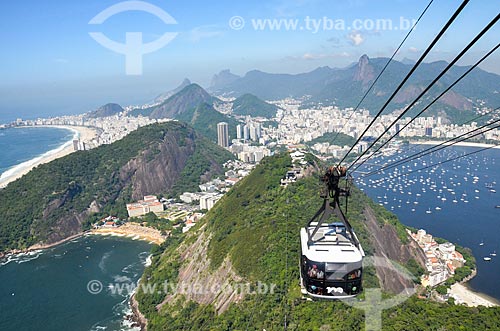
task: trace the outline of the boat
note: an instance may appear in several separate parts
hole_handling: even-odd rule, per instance
[[[432,212],[430,209],[430,207],[426,212],[427,214],[431,214]]]
[[[495,208],[500,208],[500,205],[496,205]]]
[[[494,252],[489,255],[495,257],[497,256],[496,251],[495,250]]]
[[[483,260],[486,261],[491,261],[491,257],[484,257]]]
[[[484,242],[483,241],[478,245],[480,246],[484,246]]]

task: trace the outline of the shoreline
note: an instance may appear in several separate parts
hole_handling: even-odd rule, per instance
[[[500,146],[497,146],[493,144],[482,143],[468,142],[462,142],[456,143],[450,142],[442,145],[444,146],[448,146],[467,147],[473,147],[482,148],[496,146],[492,148],[494,149],[500,149]],[[444,141],[433,140],[429,140],[427,141],[410,141],[411,146],[412,145],[438,145],[443,143]]]
[[[25,249],[20,249],[4,252],[0,252],[0,258],[4,258],[11,255],[22,254],[40,250],[44,250],[52,248],[81,237],[89,235],[111,236],[122,237],[126,237],[130,239],[146,241],[159,245],[165,241],[166,239],[158,230],[140,225],[136,223],[126,223],[126,224],[116,228],[105,228],[88,230],[78,233],[56,242],[48,244],[38,243],[31,246]]]
[[[72,139],[68,141],[56,148],[48,151],[29,160],[16,165],[8,169],[0,175],[0,189],[7,187],[8,184],[20,178],[31,171],[34,168],[42,164],[48,163],[52,161],[70,154],[74,152],[72,141],[75,139],[79,139],[86,142],[90,141],[97,137],[97,130],[89,127],[63,125],[65,126],[45,125],[33,126],[35,128],[42,127],[64,129],[72,131],[74,133]],[[25,128],[31,128],[30,126]]]
[[[156,229],[143,226],[137,223],[126,223],[118,227],[93,229],[88,231],[86,234],[89,235],[94,235],[127,237],[132,239],[148,241],[158,245],[160,245],[164,242],[166,238]]]
[[[464,304],[469,307],[476,307],[480,306],[491,307],[496,307],[500,305],[500,301],[483,293],[474,291],[470,287],[467,283],[456,283],[451,286],[449,293],[451,297],[455,298],[455,304]]]

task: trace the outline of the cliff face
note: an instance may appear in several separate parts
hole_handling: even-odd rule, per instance
[[[187,125],[176,122],[168,122],[139,129],[118,142],[85,152],[74,153],[35,169],[0,192],[0,251],[27,247],[37,243],[50,244],[82,232],[82,226],[104,215],[113,215],[125,218],[127,214],[125,204],[151,194],[172,195],[176,186],[183,182],[181,189],[191,186],[196,188],[202,178],[222,173],[222,163],[232,157],[229,153],[203,138]],[[188,174],[185,169],[186,165],[191,168]]]
[[[166,136],[162,142],[151,148],[142,152],[140,157],[132,159],[124,166],[120,169],[120,177],[124,179],[127,183],[132,185],[132,199],[137,200],[147,195],[170,191],[180,176],[190,156],[194,153],[196,146],[194,132],[190,132],[193,133],[183,141],[182,147],[174,136]]]
[[[420,266],[425,267],[425,255],[415,242],[411,240],[408,244],[403,244],[399,238],[397,233],[394,227],[386,223],[381,225],[377,219],[372,208],[367,205],[364,210],[364,214],[366,221],[366,225],[371,235],[370,240],[374,249],[374,257],[379,257],[397,262],[401,264],[407,264],[410,259],[414,259]],[[376,266],[376,270],[382,289],[396,294],[403,292],[405,289],[414,288],[414,283],[411,278],[405,277],[395,269],[389,268],[382,266]]]
[[[367,55],[363,55],[359,60],[357,66],[356,71],[353,78],[354,81],[358,81],[362,82],[363,86],[367,85],[369,83],[374,80],[375,76],[374,72],[374,68],[370,65],[369,59]]]

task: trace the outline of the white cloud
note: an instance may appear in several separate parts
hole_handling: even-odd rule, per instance
[[[289,56],[285,59],[292,60],[316,60],[329,59],[348,58],[352,55],[346,52],[327,54],[329,53],[323,53],[317,54],[308,52],[300,56]]]
[[[409,46],[408,51],[412,53],[416,53],[420,51],[418,48],[411,46],[413,47],[410,47]]]
[[[215,25],[206,25],[204,26],[200,26],[193,29],[189,32],[189,39],[194,42],[198,42],[203,39],[212,38],[218,37],[223,35],[223,31],[219,30],[217,26]]]
[[[347,37],[351,42],[354,46],[358,46],[362,44],[365,40],[365,38],[361,33],[361,32],[356,30],[352,30],[347,36]]]

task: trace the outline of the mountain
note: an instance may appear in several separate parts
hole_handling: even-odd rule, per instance
[[[182,113],[198,106],[203,103],[212,104],[216,99],[206,92],[203,88],[196,84],[190,84],[177,93],[173,95],[161,104],[152,108],[149,116],[156,119],[163,118],[175,118]]]
[[[203,135],[213,141],[217,141],[217,124],[220,122],[224,122],[228,123],[228,127],[230,140],[236,138],[236,126],[241,123],[234,119],[215,110],[211,104],[203,103],[195,107],[176,115],[176,119],[187,123]]]
[[[210,88],[215,90],[223,88],[228,85],[241,78],[240,76],[232,74],[227,68],[226,70],[222,70],[219,74],[215,74],[213,77],[211,81]]]
[[[109,103],[99,108],[98,109],[87,114],[86,117],[91,118],[99,118],[113,116],[118,114],[124,111],[124,110],[119,104],[113,103]]]
[[[251,173],[232,188],[208,213],[200,223],[186,234],[174,233],[165,244],[153,251],[152,264],[145,270],[133,302],[147,320],[147,330],[246,330],[278,330],[283,328],[284,319],[288,319],[287,330],[331,330],[360,330],[364,330],[364,312],[339,301],[306,301],[300,293],[299,280],[299,231],[321,205],[316,176],[311,175],[285,188],[280,187],[280,180],[293,164],[289,154],[279,154],[264,159]],[[416,276],[425,272],[421,266],[425,257],[416,243],[408,238],[404,228],[394,215],[372,201],[359,190],[354,190],[351,195],[349,218],[367,255],[383,255],[404,266]],[[495,314],[498,310],[485,311],[458,306],[429,302],[412,297],[402,305],[383,312],[383,330],[424,330],[442,325],[461,325],[474,326],[480,315],[480,321],[489,321],[480,329],[487,330],[500,320]],[[382,288],[384,292],[397,293],[410,284],[405,284],[386,267],[375,266],[363,268],[365,289]],[[144,289],[155,284],[165,284],[165,280],[174,285],[173,292],[144,293]],[[427,318],[415,319],[415,312]],[[256,291],[249,294],[246,288]]]
[[[233,157],[230,153],[212,143],[185,124],[173,121],[143,127],[131,133],[121,140],[109,145],[104,145],[89,151],[76,152],[46,164],[41,165],[0,191],[0,252],[12,249],[25,248],[37,243],[49,244],[82,232],[83,228],[104,215],[126,216],[125,204],[151,194],[169,196],[174,196],[188,189],[196,190],[202,178],[209,178],[223,173],[222,163]]]
[[[230,83],[223,86],[211,86],[209,90],[215,94],[223,94],[237,97],[247,93],[252,94],[264,100],[273,100],[280,99],[291,96],[296,96],[311,95],[315,93],[324,86],[337,70],[326,67],[322,67],[308,73],[295,75],[285,74],[271,74],[256,70],[248,72],[245,76],[237,79]]]
[[[214,103],[220,104],[224,104],[224,102],[212,96],[197,84],[189,84],[170,97],[161,104],[145,110],[139,110],[142,115],[150,116],[152,118],[169,118],[174,119],[188,123],[200,133],[213,141],[217,141],[217,123],[226,121],[229,125],[229,133],[231,138],[236,138],[236,127],[240,122],[228,116],[217,111],[214,107]],[[134,113],[131,115],[138,115],[138,113]]]
[[[321,67],[311,72],[295,75],[266,73],[259,71],[250,71],[244,76],[222,86],[218,85],[211,88],[212,93],[239,96],[250,93],[262,99],[271,100],[309,95],[313,103],[333,104],[343,107],[352,107],[356,106],[385,65],[389,59],[385,58],[376,58],[370,59],[367,55],[363,55],[356,64],[340,69],[334,69],[327,67]],[[500,94],[498,90],[500,83],[500,76],[477,68],[432,107],[427,114],[435,114],[439,112],[451,119],[457,118],[467,114],[471,115],[474,107],[478,107],[484,102],[483,106],[496,107],[500,104]],[[372,113],[376,113],[413,66],[411,61],[405,60],[404,62],[392,61],[377,83],[367,96],[362,105]],[[402,108],[409,104],[448,64],[444,60],[430,63],[422,63],[388,107],[389,111]],[[470,67],[464,66],[453,66],[438,83],[424,98],[423,105],[428,103]]]
[[[178,87],[170,91],[168,91],[159,95],[154,99],[154,103],[161,103],[163,102],[175,94],[179,92],[186,87],[192,84],[190,80],[186,78],[183,81]]]
[[[232,110],[234,115],[237,115],[257,117],[274,118],[279,107],[268,103],[260,99],[254,95],[248,93],[241,96],[234,100]]]

